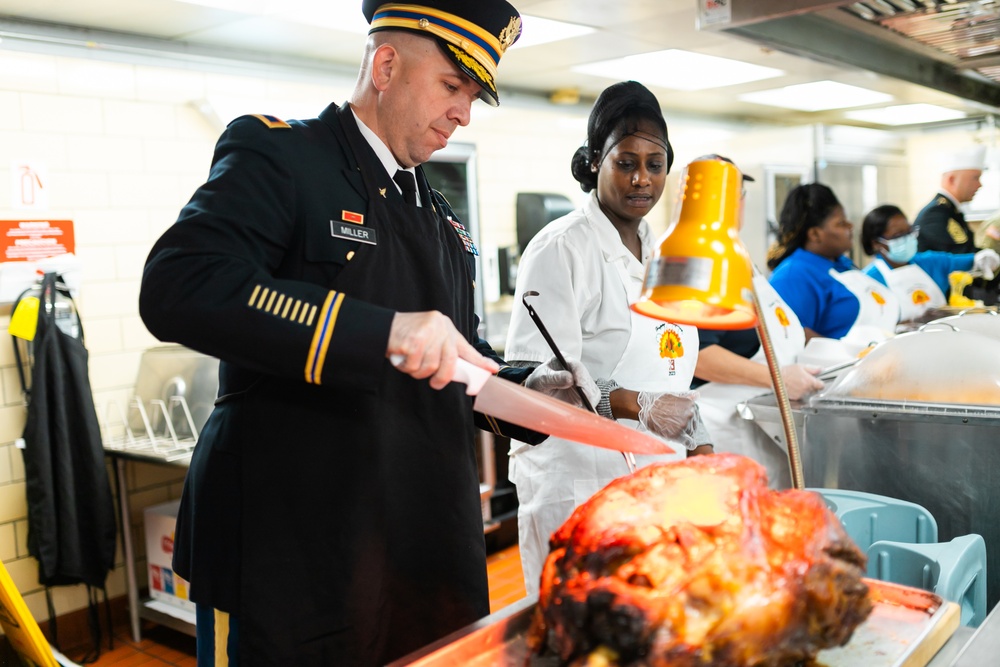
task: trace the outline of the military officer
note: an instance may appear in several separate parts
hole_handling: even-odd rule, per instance
[[[420,5],[364,0],[362,10],[371,27],[355,89],[346,105],[330,105],[315,119],[286,121],[263,114],[233,120],[218,142],[209,177],[154,246],[144,268],[139,313],[152,334],[220,358],[220,397],[199,438],[185,482],[176,530],[174,568],[190,585],[190,597],[198,604],[198,667],[213,667],[216,655],[242,667],[281,666],[383,665],[490,613],[471,399],[452,380],[456,356],[495,371],[501,362],[476,334],[478,319],[473,311],[473,243],[442,197],[430,189],[420,164],[445,145],[456,127],[466,125],[475,99],[497,105],[496,69],[502,54],[520,36],[521,18],[505,0],[422,0]],[[587,382],[583,375],[541,368],[499,370],[502,376],[541,389]],[[477,424],[503,429],[479,414]],[[508,431],[538,442],[538,433]],[[387,358],[403,357],[395,368]]]
[[[973,253],[977,251],[973,234],[960,209],[960,205],[971,200],[982,185],[980,179],[984,166],[985,147],[981,146],[972,146],[950,153],[944,157],[941,166],[941,183],[939,192],[930,203],[919,212],[914,221],[914,225],[918,230],[918,252],[933,250],[954,253]]]

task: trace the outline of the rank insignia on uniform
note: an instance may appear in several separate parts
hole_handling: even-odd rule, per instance
[[[954,219],[949,219],[947,226],[947,231],[954,242],[960,244],[967,242],[968,238],[967,234],[960,224]]]
[[[945,205],[949,204],[949,200],[943,196],[939,196],[934,204],[939,205]]]
[[[262,122],[270,129],[277,129],[290,128],[291,126],[286,122],[272,115],[260,114],[253,114],[253,116]]]
[[[470,254],[477,256],[479,255],[478,251],[475,246],[471,236],[462,223],[455,220],[449,216],[448,219],[458,235],[459,239],[461,240],[466,251]]]
[[[360,213],[353,212],[345,210],[342,210],[342,221],[363,225],[364,223],[364,215]]]

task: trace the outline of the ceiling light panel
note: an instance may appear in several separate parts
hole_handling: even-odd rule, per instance
[[[510,48],[524,48],[563,40],[590,34],[596,31],[593,27],[527,15],[522,15],[522,32],[520,37]]]
[[[809,112],[865,106],[888,102],[894,99],[891,95],[828,80],[742,94],[737,97],[742,101],[783,108]]]
[[[895,126],[928,123],[962,119],[966,117],[965,113],[956,110],[929,104],[907,104],[873,109],[864,109],[845,112],[844,116],[851,119],[875,124]]]
[[[725,87],[781,76],[786,73],[781,70],[724,58],[675,49],[671,49],[572,67],[572,71],[615,80],[638,80],[648,85],[677,90],[691,91]]]

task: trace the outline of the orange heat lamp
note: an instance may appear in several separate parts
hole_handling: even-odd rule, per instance
[[[640,298],[630,306],[636,312],[652,318],[709,329],[729,330],[756,327],[766,359],[785,433],[790,470],[794,488],[805,488],[801,457],[789,401],[765,318],[756,316],[760,306],[753,284],[753,264],[737,233],[742,223],[743,189],[743,173],[729,160],[715,154],[692,161],[682,173],[680,187],[672,221],[648,264]]]
[[[661,320],[715,329],[744,329],[753,327],[757,320],[752,291],[752,262],[738,235],[742,206],[743,175],[736,166],[722,158],[711,156],[691,162],[683,171],[673,219],[649,262],[641,296],[631,307],[638,313]]]

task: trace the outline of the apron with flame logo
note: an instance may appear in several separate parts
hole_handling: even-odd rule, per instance
[[[919,266],[915,264],[911,264],[893,269],[882,258],[876,258],[873,263],[884,278],[888,286],[898,298],[900,310],[900,321],[916,320],[920,317],[929,309],[943,306],[947,303],[945,295],[935,281]]]
[[[702,418],[711,436],[717,452],[731,452],[749,457],[760,463],[766,468],[771,486],[775,488],[788,488],[791,483],[786,451],[783,446],[774,442],[755,424],[739,415],[737,406],[746,400],[770,392],[769,388],[714,382],[709,382],[697,388],[700,395],[698,403]],[[779,366],[793,364],[805,345],[805,333],[796,315],[763,276],[755,276],[753,281]],[[751,360],[762,364],[767,362],[761,349]]]
[[[877,330],[891,336],[900,318],[899,302],[892,290],[858,270],[851,270],[840,272],[830,269],[829,274],[855,296],[859,303],[859,312],[852,327],[843,338],[848,339],[856,338],[861,339],[869,336],[869,330]]]

